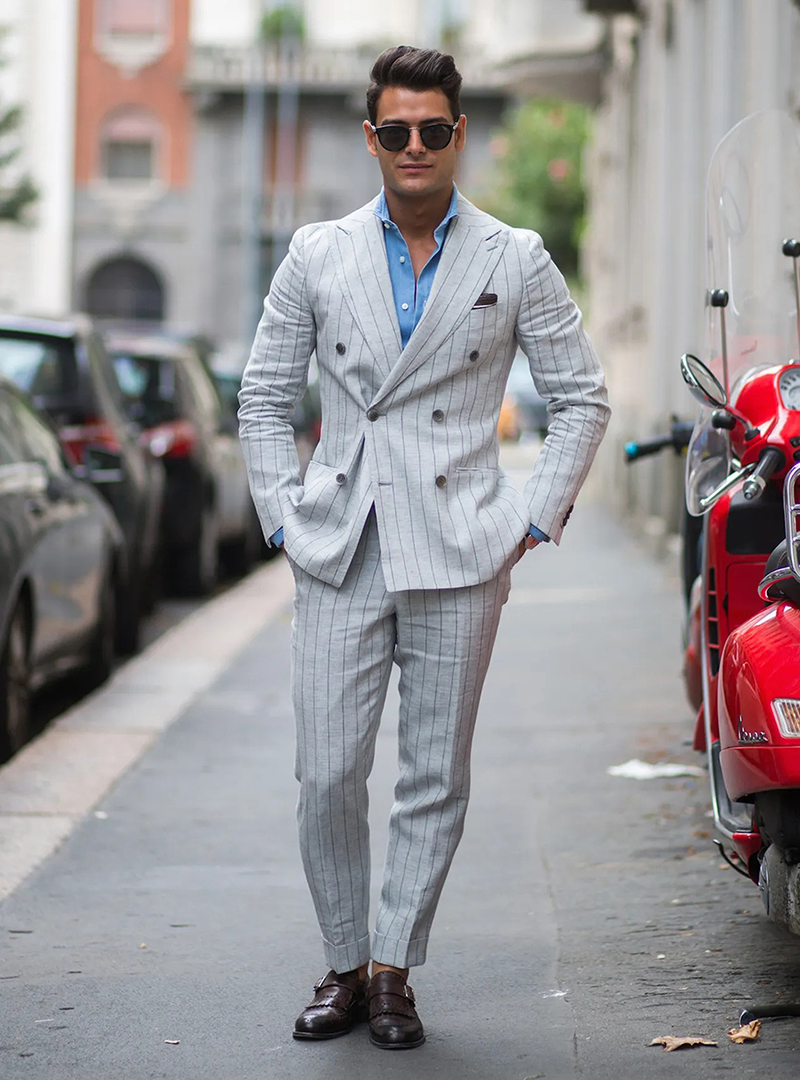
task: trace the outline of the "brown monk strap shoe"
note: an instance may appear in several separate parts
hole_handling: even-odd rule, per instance
[[[312,1001],[303,1011],[295,1022],[293,1037],[297,1039],[323,1040],[339,1037],[349,1032],[355,1023],[366,1020],[366,1000],[367,980],[359,980],[356,971],[339,974],[332,970],[314,985],[315,995]]]
[[[401,975],[391,971],[382,971],[372,976],[367,992],[367,1000],[369,1016],[370,1040],[374,1045],[387,1049],[403,1049],[417,1047],[425,1041],[424,1028],[416,1012],[414,994]]]

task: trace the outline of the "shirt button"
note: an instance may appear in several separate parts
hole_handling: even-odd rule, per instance
[[[434,421],[439,422],[443,421],[444,417],[444,413],[441,409],[437,409],[432,412],[432,417]]]
[[[403,311],[407,311],[409,307],[410,306],[406,303],[403,303],[401,306]]]
[[[367,413],[367,418],[372,422],[376,421],[380,416],[380,414],[377,409],[370,409]]]
[[[480,355],[478,350],[472,350],[469,355],[469,361],[474,362],[478,360]]]
[[[346,474],[340,472],[336,475],[335,479],[337,484],[341,485],[345,484],[347,479]]]
[[[338,342],[335,347],[337,354],[342,355],[346,354],[346,347],[344,343]]]
[[[405,256],[400,256],[399,258],[399,262],[402,264],[406,263],[405,262]]]
[[[387,229],[389,228],[389,222],[384,221],[383,224],[384,228]]]
[[[440,475],[436,477],[436,486],[440,488],[444,488],[447,484],[447,480],[444,475]]]

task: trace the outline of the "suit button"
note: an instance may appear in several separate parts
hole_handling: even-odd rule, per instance
[[[341,485],[345,484],[347,479],[346,474],[340,472],[336,475],[335,479],[337,484]]]
[[[444,420],[444,413],[441,409],[437,409],[432,412],[432,417],[435,422],[440,422]]]
[[[447,480],[444,475],[440,475],[436,477],[436,486],[440,488],[444,488],[447,484]]]
[[[376,421],[380,416],[380,412],[376,409],[370,409],[367,413],[367,418],[372,422]]]
[[[472,362],[478,361],[480,354],[478,350],[472,350],[469,355],[469,360]]]
[[[346,352],[346,347],[344,343],[338,342],[335,347],[336,351],[339,355],[344,355]]]

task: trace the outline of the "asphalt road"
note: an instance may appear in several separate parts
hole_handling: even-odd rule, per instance
[[[479,717],[472,800],[466,832],[442,900],[427,965],[411,974],[429,1041],[418,1050],[391,1055],[370,1046],[364,1028],[329,1044],[295,1044],[291,1024],[323,969],[315,924],[295,845],[292,725],[287,679],[290,612],[285,607],[192,703],[49,859],[0,906],[0,1076],[5,1080],[140,1080],[164,1076],[181,1080],[395,1080],[547,1080],[662,1077],[797,1077],[800,1020],[765,1023],[759,1042],[737,1047],[725,1036],[743,1006],[757,1002],[800,1000],[800,944],[765,920],[756,888],[725,867],[712,847],[704,779],[633,781],[609,777],[605,769],[630,758],[695,762],[679,676],[680,613],[676,582],[618,524],[582,501],[559,548],[540,546],[517,567]],[[395,769],[394,712],[387,710],[372,781],[375,863],[380,867]],[[701,1035],[720,1044],[667,1054],[648,1043],[659,1035]]]

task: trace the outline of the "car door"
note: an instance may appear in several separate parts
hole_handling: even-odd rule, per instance
[[[227,423],[221,400],[212,377],[195,353],[187,353],[183,366],[198,411],[202,417],[202,424],[209,437],[211,449],[212,467],[216,476],[216,493],[219,516],[219,533],[221,540],[241,535],[246,526],[246,514],[248,493],[246,470],[235,424]]]
[[[33,584],[36,615],[31,658],[37,663],[74,650],[89,634],[98,619],[102,582],[108,559],[108,534],[105,514],[96,495],[71,475],[54,432],[21,396],[7,392],[6,399],[10,407],[12,428],[20,445],[28,478],[23,509],[30,536],[30,545],[25,562],[27,572]]]

